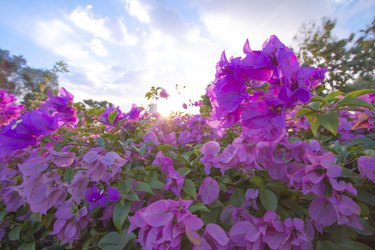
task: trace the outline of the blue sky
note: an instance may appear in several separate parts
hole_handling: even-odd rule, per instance
[[[181,109],[181,104],[191,99],[196,101],[204,92],[205,86],[214,79],[215,65],[224,49],[228,56],[241,56],[242,47],[247,37],[253,49],[260,49],[262,43],[272,34],[276,34],[286,45],[293,46],[292,39],[303,22],[318,21],[324,16],[337,18],[336,36],[341,37],[366,26],[371,22],[375,12],[375,0],[284,0],[265,0],[261,1],[249,0],[123,0],[66,1],[48,0],[1,1],[0,30],[0,47],[16,55],[23,55],[31,66],[41,68],[51,68],[56,61],[63,60],[68,64],[71,73],[60,75],[60,85],[66,88],[74,94],[77,100],[87,99],[108,100],[127,109],[132,103],[145,104],[144,94],[152,86],[163,86],[171,95],[168,101],[160,101],[159,109]],[[175,84],[186,87],[179,96],[175,89]]]

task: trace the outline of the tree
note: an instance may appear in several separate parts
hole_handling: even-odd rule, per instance
[[[83,100],[83,103],[89,107],[90,108],[109,108],[114,106],[113,104],[107,101],[97,101],[90,99],[85,99],[87,100]]]
[[[45,94],[49,91],[57,91],[59,87],[57,72],[68,72],[67,65],[62,61],[57,62],[52,70],[33,68],[27,65],[27,61],[21,56],[10,55],[9,51],[0,49],[0,88],[8,89],[12,93],[18,96],[27,107],[29,102],[37,98],[37,94]]]
[[[375,26],[375,18],[367,28],[356,33],[352,33],[346,38],[339,39],[333,35],[333,31],[336,25],[336,21],[328,18],[323,18],[320,26],[315,23],[303,24],[300,30],[294,38],[299,48],[297,51],[298,56],[302,63],[315,66],[324,67],[328,69],[328,71],[325,83],[329,86],[330,90],[346,90],[362,88],[368,85],[374,84],[375,52],[374,46],[375,46],[374,36]]]

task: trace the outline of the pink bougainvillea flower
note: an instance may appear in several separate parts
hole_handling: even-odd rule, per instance
[[[169,96],[169,95],[165,89],[162,89],[159,94],[160,97],[163,98],[167,99]]]
[[[366,177],[373,182],[375,182],[375,155],[373,156],[363,156],[359,157],[358,162],[358,169],[360,173],[361,177]]]
[[[203,181],[200,187],[199,191],[198,196],[202,201],[203,203],[207,205],[210,205],[219,198],[220,189],[219,185],[216,180],[215,180],[210,177],[206,177]]]

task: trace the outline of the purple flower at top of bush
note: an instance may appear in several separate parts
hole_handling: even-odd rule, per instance
[[[198,197],[201,199],[202,203],[207,204],[205,205],[210,205],[219,198],[220,189],[219,185],[216,180],[215,180],[210,177],[206,177],[203,181],[199,189]]]
[[[40,136],[48,135],[57,128],[57,123],[56,119],[52,117],[49,113],[44,110],[37,109],[32,111],[25,113],[21,116],[19,120],[13,122],[4,127],[0,133],[0,158],[5,155],[10,153],[15,150],[24,148],[28,146],[37,144],[38,140]]]
[[[53,116],[57,118],[59,127],[63,125],[67,125],[72,126],[76,125],[77,123],[76,111],[73,105],[73,102],[74,96],[64,88],[60,88],[59,96],[53,96],[49,91],[47,100],[42,107],[53,112]]]
[[[132,104],[132,107],[130,111],[124,115],[124,117],[129,119],[132,120],[138,120],[140,116],[140,114],[142,110],[143,109],[139,107],[135,104]]]
[[[162,89],[159,94],[160,97],[163,98],[167,99],[169,96],[169,95],[165,89]]]
[[[109,107],[111,108],[107,108],[100,116],[99,119],[103,124],[110,125],[115,125],[121,120],[125,117],[124,116],[119,107],[115,108],[116,107]],[[109,119],[109,115],[112,114],[114,113],[112,112],[116,112],[113,121],[110,121]]]
[[[361,177],[366,177],[373,182],[375,182],[375,155],[371,156],[362,156],[358,158],[358,169],[360,173]]]
[[[6,125],[7,125],[17,118],[21,115],[21,112],[24,108],[24,106],[15,103],[16,100],[15,95],[6,93],[8,92],[6,91],[8,90],[0,89],[0,127]]]

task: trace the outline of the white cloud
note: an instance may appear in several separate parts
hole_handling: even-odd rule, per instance
[[[90,41],[90,45],[91,49],[96,55],[101,56],[106,56],[108,55],[108,51],[106,47],[105,47],[100,39],[93,39]]]
[[[137,18],[140,22],[144,23],[148,23],[150,22],[150,18],[149,14],[150,6],[138,0],[126,0],[125,3],[126,8],[129,14]]]
[[[162,104],[177,109],[181,109],[181,104],[189,99],[196,100],[204,93],[206,85],[214,79],[216,63],[219,59],[222,51],[226,49],[227,55],[241,56],[243,43],[248,37],[252,48],[260,49],[262,44],[271,34],[275,34],[287,45],[292,44],[292,39],[303,22],[317,21],[323,16],[339,17],[347,12],[351,16],[359,13],[369,7],[369,0],[360,0],[349,3],[345,0],[287,1],[270,0],[264,1],[252,1],[196,0],[189,4],[190,11],[195,13],[189,17],[178,5],[167,5],[165,1],[142,0],[124,0],[124,17],[101,16],[95,11],[95,6],[79,7],[59,19],[40,21],[35,26],[34,39],[38,44],[67,60],[72,71],[71,75],[64,75],[61,80],[62,84],[72,91],[79,100],[86,99],[108,100],[116,104],[128,106],[132,103],[145,103],[144,94],[152,85],[164,87],[171,95],[169,104]],[[175,84],[186,87],[179,96],[175,91]]]
[[[113,43],[117,43],[125,45],[135,45],[137,42],[137,37],[133,34],[129,34],[126,26],[121,18],[117,17],[109,18],[110,17],[99,18],[95,18],[92,12],[93,6],[89,5],[85,8],[78,7],[70,13],[69,17],[75,26],[83,30],[92,34],[96,37]]]

